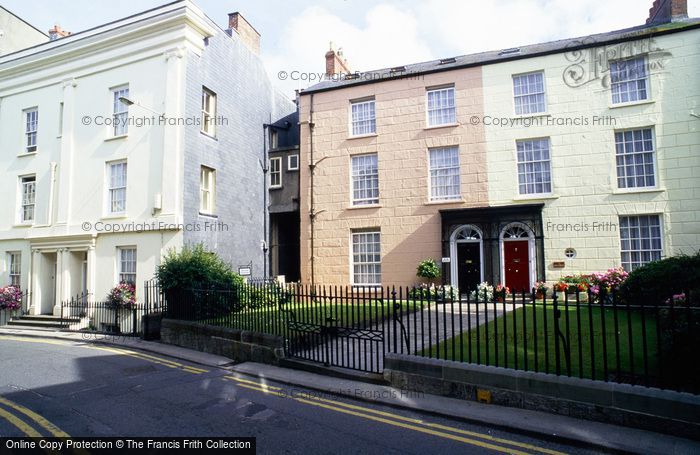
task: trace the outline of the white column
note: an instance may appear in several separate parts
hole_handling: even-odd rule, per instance
[[[28,314],[40,314],[40,292],[38,288],[39,284],[38,275],[38,270],[40,266],[40,254],[38,250],[32,249],[30,254],[29,275],[28,289],[30,290]]]
[[[69,257],[70,251],[64,248],[57,251],[56,299],[55,300],[53,312],[54,315],[61,315],[61,302],[70,299],[69,293],[70,267],[70,259]]]
[[[172,126],[163,126],[163,143],[160,190],[161,194],[161,206],[160,215],[166,215],[175,216],[176,222],[182,222],[181,203],[183,190],[182,185],[182,149],[184,130],[183,125],[174,125]],[[182,48],[177,48],[169,51],[164,54],[167,64],[165,84],[165,92],[164,113],[167,118],[177,118],[183,116],[186,90],[182,83],[184,69],[183,60],[186,50]]]
[[[71,174],[73,161],[74,135],[75,97],[75,88],[77,84],[75,79],[68,79],[63,82],[63,128],[60,143],[60,156],[58,164],[58,197],[54,200],[57,205],[56,218],[57,224],[67,224],[70,220],[72,197],[72,178]]]
[[[87,290],[88,294],[93,294],[89,298],[90,301],[100,300],[95,294],[95,277],[96,263],[95,265],[96,257],[95,248],[94,244],[89,247],[87,253]]]

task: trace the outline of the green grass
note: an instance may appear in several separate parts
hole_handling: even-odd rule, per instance
[[[294,338],[301,335],[300,331],[304,329],[303,325],[308,324],[305,329],[313,329],[321,325],[333,325],[341,327],[350,327],[379,329],[381,321],[391,317],[394,311],[392,301],[369,300],[356,300],[351,304],[340,304],[306,301],[301,302],[293,301],[285,304],[283,311],[275,304],[232,313],[225,316],[199,321],[208,324],[277,335],[282,335]],[[416,311],[421,308],[421,302],[403,301],[401,311],[403,313]],[[297,328],[290,332],[287,327]]]
[[[566,345],[559,338],[561,374],[592,379],[605,379],[604,372],[607,361],[608,378],[614,377],[636,381],[644,374],[644,349],[643,326],[646,334],[647,358],[647,368],[651,376],[657,375],[657,343],[655,319],[647,313],[643,324],[641,312],[619,308],[617,312],[619,349],[616,349],[615,316],[613,310],[592,306],[590,313],[588,305],[581,305],[578,313],[574,304],[569,304],[568,312],[560,305],[561,315],[559,321],[560,330],[566,338],[567,314],[569,331],[570,370],[567,370]],[[464,333],[422,352],[426,356],[525,370],[554,373],[556,369],[556,354],[554,334],[555,321],[553,307],[532,304],[517,309],[488,323]],[[606,345],[607,356],[603,357],[603,344]],[[594,350],[591,356],[591,344]]]

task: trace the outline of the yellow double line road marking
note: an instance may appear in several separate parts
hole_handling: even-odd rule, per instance
[[[282,392],[282,388],[243,379],[232,376],[225,376],[225,378],[237,382],[239,387],[262,392],[279,397],[290,398],[303,403],[395,426],[496,451],[506,453],[522,455],[530,453],[496,444],[501,444],[526,450],[551,455],[564,455],[561,452],[521,442],[509,440],[488,435],[435,423],[428,422],[391,413],[323,398],[303,393],[297,393],[290,395]]]
[[[25,407],[0,396],[0,404],[12,409],[22,414],[30,419],[34,423],[54,437],[61,437],[68,438],[70,436],[59,428],[35,412]],[[0,416],[16,427],[26,435],[30,437],[42,437],[42,434],[29,424],[20,418],[0,407]]]
[[[135,358],[175,369],[179,369],[186,372],[194,374],[201,374],[209,372],[209,370],[199,368],[187,365],[174,361],[140,352],[122,348],[107,346],[99,346],[91,344],[79,344],[80,347],[105,351],[121,355],[129,356]],[[0,340],[6,339],[16,341],[67,346],[71,346],[72,340],[60,341],[62,340],[53,340],[27,337],[5,336],[1,336]]]

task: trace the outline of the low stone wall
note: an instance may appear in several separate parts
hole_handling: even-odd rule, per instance
[[[393,387],[477,401],[477,390],[494,404],[553,413],[579,418],[634,427],[696,439],[700,439],[700,396],[658,389],[545,374],[396,354],[387,354],[385,358],[384,377]]]
[[[169,319],[162,319],[161,324],[161,342],[226,357],[238,362],[249,361],[277,365],[280,359],[284,358],[283,337],[247,331],[207,325],[192,322]]]

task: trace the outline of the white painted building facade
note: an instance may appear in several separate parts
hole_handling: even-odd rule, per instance
[[[144,281],[151,278],[166,249],[181,247],[187,240],[189,224],[217,223],[217,213],[211,200],[227,199],[209,178],[206,201],[186,201],[189,194],[201,195],[203,187],[185,188],[185,181],[195,185],[204,166],[215,172],[212,162],[198,162],[184,149],[189,137],[226,145],[232,140],[227,129],[200,125],[204,118],[239,101],[233,96],[224,98],[220,89],[218,106],[209,100],[206,114],[199,106],[199,94],[226,85],[223,79],[204,82],[189,75],[187,68],[201,66],[208,50],[228,49],[247,59],[245,66],[262,66],[256,53],[248,50],[236,32],[221,30],[192,1],[183,0],[0,58],[0,264],[0,283],[13,283],[30,292],[29,312],[33,314],[58,314],[61,302],[84,292],[101,301],[119,281],[134,281],[138,294]],[[271,114],[270,93],[258,111],[239,113],[261,127]],[[248,161],[257,167],[257,150],[262,150],[262,144],[244,144],[250,159],[239,162],[242,167]],[[259,238],[263,219],[237,227]],[[260,87],[259,76],[249,77]],[[128,118],[128,124],[113,125]],[[216,179],[226,181],[223,174]]]

